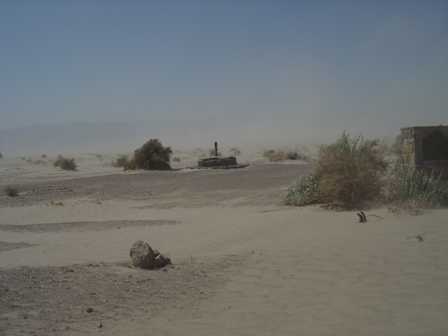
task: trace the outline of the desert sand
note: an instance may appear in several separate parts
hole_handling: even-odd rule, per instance
[[[448,335],[448,264],[445,259],[448,254],[447,210],[428,211],[418,216],[393,213],[385,209],[370,209],[367,213],[368,223],[359,224],[355,212],[334,212],[315,207],[296,208],[283,206],[282,197],[293,180],[311,169],[307,164],[276,164],[256,163],[247,168],[235,170],[183,170],[171,172],[146,172],[128,173],[100,164],[93,170],[82,164],[79,172],[63,173],[46,164],[28,166],[11,161],[0,163],[3,187],[12,183],[20,189],[19,198],[0,197],[0,335],[374,335]],[[173,265],[158,271],[139,270],[129,267],[129,247],[140,238],[172,259]],[[416,235],[422,235],[423,241],[416,239]]]

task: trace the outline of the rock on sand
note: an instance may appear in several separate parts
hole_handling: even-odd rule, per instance
[[[135,242],[132,246],[130,250],[130,255],[133,267],[136,267],[146,269],[154,269],[161,268],[169,264],[171,264],[171,260],[161,254],[157,250],[153,250],[149,244],[140,240]]]

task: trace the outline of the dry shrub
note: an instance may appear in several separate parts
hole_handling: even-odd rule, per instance
[[[380,150],[378,140],[369,140],[365,139],[361,136],[353,137],[344,132],[340,138],[334,143],[326,146],[322,146],[320,150],[316,170],[316,175],[319,180],[319,197],[322,202],[331,203],[337,203],[341,205],[345,208],[354,208],[359,206],[366,202],[374,200],[380,196],[382,184],[381,185],[382,177],[386,170],[387,164],[384,157],[384,153]]]
[[[301,179],[289,188],[285,202],[291,205],[305,205],[315,203],[319,203],[350,209],[361,207],[368,202],[382,199],[394,211],[404,211],[417,214],[423,209],[448,205],[448,181],[444,179],[442,172],[438,172],[419,169],[407,163],[402,159],[398,159],[386,176],[387,165],[384,148],[377,140],[367,140],[362,137],[352,137],[345,132],[335,143],[321,147],[315,170],[312,175]]]
[[[382,178],[386,170],[387,164],[377,140],[368,140],[361,137],[352,137],[344,132],[335,143],[321,147],[315,170],[312,175],[306,177],[296,182],[296,184],[289,188],[286,198],[286,203],[293,205],[305,205],[315,203],[324,203],[347,209],[359,207],[380,197],[382,189]]]
[[[298,151],[288,151],[286,155],[288,160],[297,160],[306,161],[310,161],[310,160],[309,156],[305,154]]]
[[[281,150],[276,150],[270,149],[272,150],[266,150],[263,152],[263,156],[271,162],[275,162],[287,160],[287,153]]]
[[[307,155],[296,150],[285,151],[283,150],[279,150],[269,149],[271,150],[266,150],[263,152],[263,156],[271,162],[277,162],[289,160],[298,160],[309,161],[309,157]]]
[[[147,141],[143,146],[135,150],[133,159],[125,162],[124,170],[129,170],[138,169],[153,170],[171,170],[170,161],[172,151],[170,147],[164,147],[161,142],[157,139],[152,139]]]
[[[9,197],[15,197],[19,196],[19,194],[18,189],[10,186],[6,186],[4,190],[5,194]]]
[[[129,160],[127,155],[120,155],[116,160],[112,162],[112,166],[118,168],[126,168],[129,164]]]
[[[54,163],[54,167],[58,167],[64,170],[69,170],[73,171],[77,170],[77,166],[74,158],[66,158],[61,155],[59,155]]]

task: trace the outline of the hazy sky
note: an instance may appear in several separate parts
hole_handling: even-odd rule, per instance
[[[225,132],[231,129],[233,135],[253,139],[265,137],[311,141],[346,130],[380,136],[392,134],[407,125],[448,123],[448,1],[417,0],[391,1],[362,1],[212,0],[194,1],[82,0],[74,1],[38,0],[5,0],[0,2],[0,116],[2,129],[33,125],[73,122],[126,122],[145,124],[169,132]]]

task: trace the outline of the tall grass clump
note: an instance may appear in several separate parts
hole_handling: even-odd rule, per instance
[[[61,155],[59,155],[54,163],[54,167],[58,167],[64,170],[76,171],[77,169],[77,165],[74,158],[66,158]]]
[[[319,180],[319,193],[321,201],[328,203],[335,203],[340,205],[345,208],[354,208],[359,206],[366,202],[375,200],[381,195],[382,183],[382,177],[386,171],[387,165],[384,154],[380,149],[378,140],[371,140],[365,139],[361,136],[353,137],[344,132],[341,136],[335,143],[321,147],[319,154],[316,170],[316,174]]]
[[[382,179],[386,171],[387,165],[383,152],[379,146],[378,140],[371,140],[365,139],[361,136],[353,137],[344,132],[333,144],[321,146],[315,169],[312,175],[297,182],[289,191],[286,198],[286,203],[296,205],[303,205],[313,203],[325,203],[347,209],[352,209],[379,198],[382,191]]]
[[[398,205],[410,206],[424,208],[432,208],[448,204],[448,181],[444,180],[442,173],[415,168],[414,166],[407,164],[402,160],[398,160],[395,165],[389,178],[385,189],[386,199]]]

